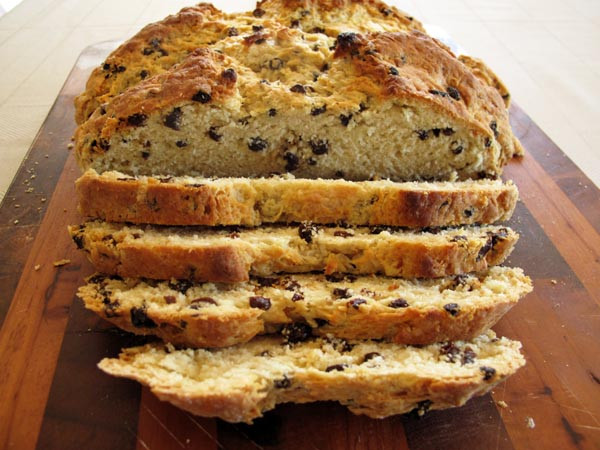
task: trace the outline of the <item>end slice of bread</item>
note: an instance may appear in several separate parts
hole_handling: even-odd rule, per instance
[[[150,177],[143,176],[133,177],[117,172],[98,173],[90,169],[77,180],[76,185],[80,213],[84,216],[116,222],[147,223],[163,225],[232,225],[255,226],[271,223],[287,223],[307,221],[322,224],[346,223],[352,225],[377,225],[415,227],[448,226],[494,223],[507,220],[511,217],[518,198],[517,187],[511,182],[503,183],[498,180],[486,180],[459,182],[417,182],[397,183],[389,181],[352,182],[343,180],[301,179],[281,177],[250,179],[246,178]]]
[[[277,337],[263,337],[239,346],[217,350],[176,350],[172,345],[154,344],[124,350],[118,359],[103,359],[98,366],[111,375],[134,379],[149,387],[156,396],[196,415],[220,418],[230,422],[249,422],[281,403],[288,402],[302,403],[326,400],[337,401],[346,406],[354,413],[380,418],[413,410],[441,409],[464,404],[471,397],[484,394],[523,365],[525,361],[519,351],[521,343],[503,338],[498,339],[491,331],[468,342],[439,343],[423,347],[414,347],[368,341],[343,341],[331,338],[320,338],[292,345]]]
[[[94,275],[78,292],[86,307],[123,329],[138,334],[154,334],[171,343],[192,347],[224,347],[248,341],[257,334],[280,332],[291,342],[297,342],[315,335],[330,335],[352,339],[383,339],[404,344],[429,344],[446,340],[462,340],[474,338],[495,324],[523,296],[531,291],[531,280],[518,268],[493,267],[489,272],[476,275],[464,275],[433,280],[407,280],[379,277],[369,277],[309,275],[291,275],[269,278],[255,278],[248,282],[232,284],[195,284],[185,281],[155,281]]]

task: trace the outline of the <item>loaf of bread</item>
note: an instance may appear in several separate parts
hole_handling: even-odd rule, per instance
[[[210,4],[204,3],[182,9],[179,13],[147,26],[109,55],[101,66],[94,70],[87,83],[86,90],[75,99],[77,124],[82,123],[100,106],[116,95],[137,84],[142,80],[163,72],[182,60],[197,47],[212,46],[220,41],[239,36],[259,40],[261,31],[275,23],[310,33],[320,33],[334,38],[343,31],[369,32],[376,31],[424,30],[420,22],[395,8],[377,0],[360,1],[352,0],[267,0],[259,2],[253,11],[234,14],[225,14]]]
[[[523,296],[531,290],[531,282],[520,269],[495,267],[484,273],[434,279],[408,280],[379,277],[356,277],[349,275],[289,275],[265,278],[254,278],[245,283],[227,284],[206,283],[196,284],[183,280],[158,281],[95,275],[78,292],[86,307],[124,330],[139,334],[153,334],[172,344],[193,347],[224,347],[248,341],[258,334],[280,332],[293,342],[315,335],[342,337],[352,339],[384,339],[398,343],[420,345],[443,341],[472,339],[487,330]]]
[[[69,227],[72,238],[79,247],[87,252],[90,260],[99,272],[129,277],[145,277],[155,279],[186,279],[195,281],[235,282],[248,280],[250,275],[265,276],[281,273],[301,273],[321,271],[326,273],[381,274],[388,276],[408,278],[439,277],[485,270],[490,266],[501,264],[510,253],[518,238],[518,234],[506,227],[492,226],[434,230],[430,232],[369,228],[319,227],[305,222],[296,227],[283,226],[240,229],[139,227],[95,221]]]
[[[286,172],[305,178],[344,178],[350,180],[388,178],[396,181],[473,179],[500,176],[504,164],[521,148],[510,127],[506,106],[491,72],[471,69],[442,44],[419,31],[343,32],[334,36],[289,27],[286,19],[283,24],[274,20],[257,22],[252,33],[223,37],[211,45],[194,50],[178,64],[134,84],[102,105],[77,129],[75,142],[78,161],[82,169],[117,170],[128,174],[257,177]],[[158,49],[150,55],[160,60],[161,36],[157,34]],[[140,40],[123,44],[126,49],[139,47]],[[107,63],[106,77],[111,78],[115,66]],[[124,56],[120,66],[127,73],[128,61]],[[133,58],[139,67],[139,50]]]
[[[93,170],[87,170],[76,182],[80,213],[84,216],[115,222],[148,223],[163,225],[232,225],[257,226],[266,223],[290,223],[308,221],[319,224],[377,225],[411,227],[430,227],[493,223],[508,220],[513,213],[518,197],[517,187],[511,182],[503,183],[498,180],[485,180],[458,182],[416,183],[396,183],[389,181],[363,181],[295,179],[289,176],[251,179],[245,178],[133,177],[117,172],[106,172],[99,174]]]
[[[319,338],[295,344],[286,344],[281,337],[263,337],[239,346],[215,350],[176,349],[170,344],[153,344],[123,350],[118,359],[104,359],[99,364],[100,368],[111,375],[134,379],[149,387],[156,396],[196,415],[219,418],[231,422],[249,422],[281,403],[288,402],[302,403],[327,400],[340,402],[354,413],[380,418],[417,409],[418,413],[461,405],[474,396],[486,393],[526,363],[520,352],[520,343],[503,338],[498,339],[491,331],[472,340],[415,347],[369,341],[347,341],[330,338]]]

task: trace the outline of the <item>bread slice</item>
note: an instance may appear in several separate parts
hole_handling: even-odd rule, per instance
[[[315,335],[330,335],[353,339],[382,339],[405,344],[428,344],[445,340],[471,339],[488,329],[523,296],[531,291],[531,280],[518,268],[494,267],[486,273],[425,280],[407,280],[378,277],[368,277],[309,275],[290,275],[268,278],[254,278],[248,282],[233,284],[195,284],[185,281],[157,281],[94,275],[78,292],[86,307],[123,329],[139,334],[154,334],[169,342],[190,347],[222,347],[248,341],[257,334],[281,332],[294,342]]]
[[[309,221],[320,224],[378,225],[412,227],[454,226],[477,223],[486,224],[508,220],[513,213],[518,197],[518,190],[512,182],[503,183],[498,180],[429,183],[423,182],[396,183],[389,181],[363,181],[295,179],[291,177],[213,179],[186,177],[131,177],[118,172],[106,172],[99,174],[93,170],[88,170],[75,182],[81,215],[116,222],[147,223],[163,225],[231,225],[258,226],[264,223],[287,223]]]
[[[266,0],[258,3],[255,10],[234,14],[226,14],[206,2],[185,9],[160,21],[148,25],[110,54],[99,68],[93,71],[87,83],[86,90],[75,99],[77,124],[83,123],[96,109],[116,95],[137,84],[142,80],[163,72],[182,60],[197,47],[210,46],[223,40],[234,39],[238,36],[245,38],[260,33],[262,27],[267,27],[274,22],[311,33],[320,33],[335,37],[342,31],[375,31],[424,30],[420,22],[395,8],[379,1],[371,0],[367,2],[322,0],[306,2],[292,2],[285,0]]]
[[[461,405],[474,396],[484,394],[526,363],[519,350],[521,343],[498,337],[491,331],[468,342],[440,343],[422,347],[414,347],[368,341],[341,341],[336,339],[322,338],[287,346],[280,337],[263,337],[239,346],[217,350],[175,349],[172,345],[154,344],[123,350],[118,359],[104,359],[98,364],[101,369],[111,375],[134,379],[149,387],[156,396],[196,415],[219,418],[231,422],[250,422],[279,403],[290,402],[301,403],[328,400],[337,401],[346,406],[354,413],[381,418],[417,409],[419,415],[430,409],[441,409]]]
[[[82,169],[93,168],[98,171],[115,170],[130,174],[257,177],[288,172],[307,178],[344,178],[350,180],[366,180],[377,177],[398,181],[474,179],[499,176],[504,165],[521,146],[511,130],[504,101],[496,87],[461,61],[439,42],[418,31],[407,32],[341,33],[335,38],[322,33],[308,33],[274,23],[249,36],[236,36],[216,42],[211,48],[198,48],[179,64],[126,90],[95,111],[75,133],[76,156]]]
[[[375,228],[319,227],[305,222],[295,227],[286,226],[245,229],[185,228],[147,226],[143,227],[95,221],[68,228],[76,244],[87,252],[90,260],[100,272],[129,277],[145,277],[155,279],[186,279],[197,281],[235,282],[248,280],[250,275],[265,276],[281,273],[303,273],[322,270],[326,273],[379,274],[407,278],[439,277],[483,270],[503,262],[510,253],[519,236],[509,228],[496,226],[472,227],[421,232]]]

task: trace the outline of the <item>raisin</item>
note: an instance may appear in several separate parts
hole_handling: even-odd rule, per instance
[[[359,105],[359,112],[362,112],[369,109],[367,105],[365,103],[361,102]]]
[[[440,136],[441,130],[442,129],[436,128],[435,128],[431,130],[434,135],[436,138]]]
[[[274,58],[269,61],[269,68],[272,70],[277,70],[281,69],[284,65],[284,61],[282,59],[278,58]]]
[[[147,316],[146,312],[146,308],[139,308],[133,307],[130,312],[131,321],[134,326],[138,328],[156,328],[157,326],[155,322]]]
[[[265,13],[265,11],[264,10],[260,8],[256,8],[253,12],[253,16],[258,18],[262,17]]]
[[[493,378],[496,373],[496,371],[494,368],[486,366],[481,366],[480,369],[483,373],[483,381],[487,381]]]
[[[290,91],[297,93],[305,94],[306,93],[306,89],[303,85],[299,84],[296,84],[290,88]]]
[[[453,317],[458,315],[460,311],[460,308],[458,304],[454,303],[449,303],[444,305],[444,310],[448,312]]]
[[[274,108],[270,108],[272,109],[269,109],[268,113],[269,117],[273,117],[276,116],[277,112],[278,111]]]
[[[174,304],[176,301],[176,297],[171,295],[166,295],[168,296],[164,296],[164,299],[167,304]]]
[[[142,80],[146,78],[149,74],[150,73],[146,70],[141,70],[143,71],[140,71],[139,75]]]
[[[299,161],[300,163],[298,156],[293,153],[287,151],[284,155],[284,160],[285,158],[286,162],[285,170],[289,172],[296,170],[299,166]]]
[[[203,90],[198,90],[194,95],[192,98],[193,101],[199,102],[203,104],[208,103],[211,99],[211,95]]]
[[[221,141],[222,135],[217,132],[218,128],[214,126],[213,126],[209,128],[208,135],[211,139],[217,142]]]
[[[392,13],[392,10],[388,9],[389,8],[382,7],[379,11],[386,17]]]
[[[102,67],[104,69],[102,70],[108,71],[110,68],[111,67],[110,64],[106,63],[104,63]]]
[[[461,364],[464,365],[466,364],[473,363],[477,355],[476,354],[470,347],[465,347],[462,358],[461,359]]]
[[[408,302],[404,299],[400,298],[396,298],[398,299],[393,300],[388,306],[392,308],[405,308],[409,306]]]
[[[376,352],[371,352],[366,354],[365,354],[363,358],[363,363],[368,361],[376,357],[382,357],[380,353]]]
[[[264,29],[264,26],[262,25],[252,25],[252,28],[253,32],[258,32]]]
[[[442,133],[446,136],[450,136],[454,134],[454,130],[451,128],[446,128],[442,130]]]
[[[357,34],[353,32],[341,32],[337,37],[335,42],[335,46],[339,46],[343,49],[348,48],[352,46],[356,43],[357,39]]]
[[[253,296],[249,298],[249,301],[250,307],[259,309],[266,310],[270,309],[271,305],[271,303],[270,299],[265,297],[259,296]]]
[[[300,24],[299,20],[296,19],[291,21],[290,26],[292,28],[298,28]]]
[[[279,389],[283,389],[288,388],[291,386],[291,381],[285,374],[283,378],[279,380],[275,380],[274,383],[275,388]]]
[[[497,122],[495,121],[491,121],[490,126],[494,134],[494,137],[497,138],[499,134],[497,127]]]
[[[329,148],[329,144],[328,140],[324,139],[311,139],[309,142],[310,145],[314,154],[319,155],[325,154],[328,152]]]
[[[150,154],[150,152],[146,151],[141,151],[141,157],[145,160],[147,160],[149,158]]]
[[[199,303],[206,303],[214,305],[217,305],[217,303],[213,298],[209,297],[199,297],[192,300],[191,301],[192,304]]]
[[[233,83],[237,82],[237,74],[235,70],[231,68],[228,68],[221,73],[222,78]]]
[[[311,114],[312,116],[316,116],[326,112],[327,106],[328,105],[322,105],[324,106],[312,108],[311,110]]]
[[[325,372],[338,371],[343,371],[348,367],[347,364],[335,364],[337,365],[332,365],[327,367],[325,370]]]
[[[488,137],[486,137],[484,142],[485,148],[489,148],[491,146],[492,142],[490,138]]]
[[[80,250],[84,248],[84,239],[82,234],[77,234],[72,237],[72,238],[78,249],[80,249]],[[89,282],[96,282],[91,280],[90,278]]]
[[[170,281],[168,284],[169,288],[177,291],[183,294],[185,294],[186,293],[188,289],[192,287],[192,283],[186,280],[179,280],[175,281]]]
[[[493,247],[497,241],[495,240],[493,235],[489,235],[487,240],[485,244],[480,249],[476,258],[476,261],[481,261],[493,248]]]
[[[341,114],[339,117],[340,121],[343,126],[348,126],[349,123],[352,117],[352,115],[351,113],[347,115]]]
[[[264,287],[270,287],[274,285],[278,282],[278,279],[274,277],[257,277],[255,278],[259,286]]]
[[[351,297],[351,293],[350,293],[348,288],[334,288],[332,293],[335,298],[343,298],[341,299],[349,298]]]
[[[177,142],[176,140],[176,145],[178,148],[182,148],[187,146],[188,144],[187,142],[182,140],[178,140]]]
[[[299,236],[308,243],[311,243],[314,235],[318,232],[318,228],[310,222],[303,222],[299,224],[298,232]]]
[[[250,150],[256,152],[264,150],[268,146],[268,142],[265,140],[259,137],[253,137],[248,141],[247,145]]]
[[[447,88],[447,92],[450,97],[455,100],[458,101],[461,99],[460,92],[454,87],[450,86],[448,87]]]
[[[235,27],[231,27],[227,29],[227,34],[229,37],[238,36],[239,34],[239,32],[237,28]]]
[[[460,349],[452,342],[447,342],[440,347],[440,352],[442,355],[446,355],[448,357],[448,361],[453,363],[455,360],[456,356],[460,354]]]
[[[312,157],[307,159],[307,164],[311,166],[313,166],[317,164],[317,161],[313,158]]]
[[[464,149],[462,145],[457,142],[459,141],[452,141],[450,145],[450,149],[453,154],[457,155],[461,153]]]
[[[180,130],[182,111],[180,107],[176,107],[165,117],[164,121],[164,125],[176,131]]]
[[[432,89],[428,91],[428,92],[433,95],[437,95],[442,97],[446,97],[448,95],[446,92],[434,89]]]
[[[348,305],[354,308],[354,309],[358,310],[361,304],[366,304],[367,302],[367,300],[360,298],[356,298],[358,299],[354,299],[349,302],[348,301]]]
[[[399,74],[398,69],[396,67],[392,66],[389,69],[389,74],[394,76],[398,76]]]
[[[295,302],[299,301],[304,300],[304,295],[301,293],[295,292],[297,293],[294,293],[291,300]]]
[[[127,121],[128,125],[135,126],[144,126],[147,120],[147,116],[145,114],[141,113],[135,113],[137,114],[130,115],[127,119]]]
[[[296,343],[305,341],[309,339],[312,335],[312,328],[308,324],[300,322],[295,323],[287,324],[282,327],[281,333],[284,337],[287,343]]]
[[[474,212],[472,208],[468,208],[463,211],[464,216],[468,218],[472,216]]]
[[[428,139],[429,135],[428,131],[426,130],[416,130],[415,132],[418,136],[420,140],[424,141]]]

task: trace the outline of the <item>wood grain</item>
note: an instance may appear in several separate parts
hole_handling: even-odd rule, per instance
[[[517,106],[512,106],[512,125],[529,152],[523,160],[510,163],[505,176],[516,180],[523,199],[510,223],[523,236],[507,264],[521,266],[534,279],[535,291],[516,306],[495,328],[499,334],[521,340],[529,364],[492,393],[453,410],[432,412],[419,419],[407,414],[379,421],[353,415],[338,404],[281,405],[250,426],[196,417],[158,400],[135,382],[105,376],[95,365],[103,357],[116,355],[120,348],[145,341],[116,329],[84,309],[73,297],[77,287],[92,269],[71,243],[64,227],[80,220],[75,212],[72,182],[78,173],[72,158],[65,149],[74,128],[72,98],[83,86],[87,70],[75,68],[51,111],[0,210],[0,237],[5,257],[0,263],[0,359],[7,362],[0,367],[0,448],[138,448],[293,449],[317,448],[422,449],[445,448],[598,448],[600,444],[600,358],[596,349],[600,338],[600,235],[600,193]],[[55,269],[51,262],[67,257],[72,263]],[[528,427],[529,416],[535,423],[535,428]],[[24,192],[31,185],[34,193]],[[506,401],[506,409],[497,405]]]

